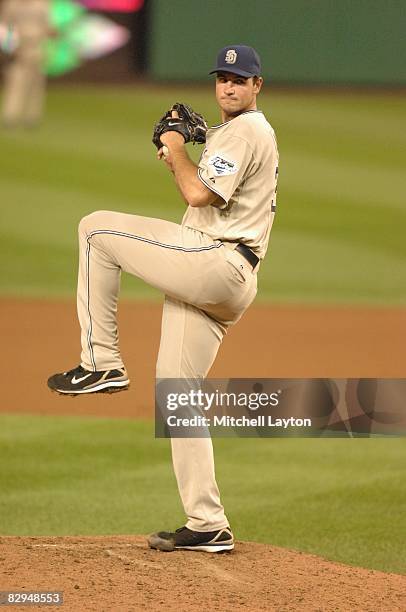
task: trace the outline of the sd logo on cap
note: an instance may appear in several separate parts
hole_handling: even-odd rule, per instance
[[[251,47],[243,45],[231,45],[221,49],[217,57],[217,63],[216,68],[211,71],[210,74],[218,72],[230,72],[244,77],[259,76],[261,73],[261,62],[258,53]]]

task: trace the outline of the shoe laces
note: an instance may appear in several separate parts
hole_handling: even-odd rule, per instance
[[[68,375],[72,377],[76,375],[77,374],[81,374],[87,371],[80,365],[78,365],[78,366],[69,371],[66,372],[66,375]]]

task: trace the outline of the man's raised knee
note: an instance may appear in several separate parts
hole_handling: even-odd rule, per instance
[[[107,214],[111,214],[110,211],[101,210],[93,212],[83,217],[79,222],[78,231],[80,235],[84,235],[88,236],[91,232],[97,229],[103,229],[105,218]]]

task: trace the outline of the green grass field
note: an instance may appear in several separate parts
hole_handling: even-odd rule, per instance
[[[270,89],[260,97],[260,105],[276,128],[281,156],[277,214],[267,258],[261,269],[259,299],[283,302],[291,301],[327,303],[406,304],[406,246],[404,238],[406,211],[404,164],[406,105],[402,94],[274,91]],[[212,89],[146,88],[141,86],[126,89],[50,87],[47,120],[39,131],[1,132],[0,167],[1,188],[0,225],[0,254],[5,272],[0,281],[0,294],[55,297],[74,295],[76,283],[76,227],[82,215],[98,209],[110,209],[180,221],[184,208],[166,168],[156,161],[154,148],[150,141],[152,125],[167,107],[177,99],[187,101],[206,115],[210,123],[219,122]],[[123,294],[140,298],[157,298],[155,291],[135,279],[124,279]],[[199,150],[191,148],[195,158]]]
[[[217,474],[225,506],[238,539],[257,541],[312,552],[334,560],[365,567],[401,573],[406,572],[402,533],[406,532],[406,502],[404,492],[404,471],[405,445],[402,439],[348,440],[216,439],[215,444]],[[162,528],[174,528],[182,524],[183,516],[171,467],[169,440],[153,440],[153,426],[149,423],[131,421],[69,417],[47,417],[0,415],[0,455],[7,458],[7,469],[2,468],[0,475],[0,535],[125,534],[147,533]]]

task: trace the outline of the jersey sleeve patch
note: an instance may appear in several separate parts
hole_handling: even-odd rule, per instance
[[[215,154],[210,157],[208,161],[208,167],[211,167],[214,173],[214,175],[219,176],[230,175],[235,174],[238,170],[238,166],[236,162],[221,155]]]

